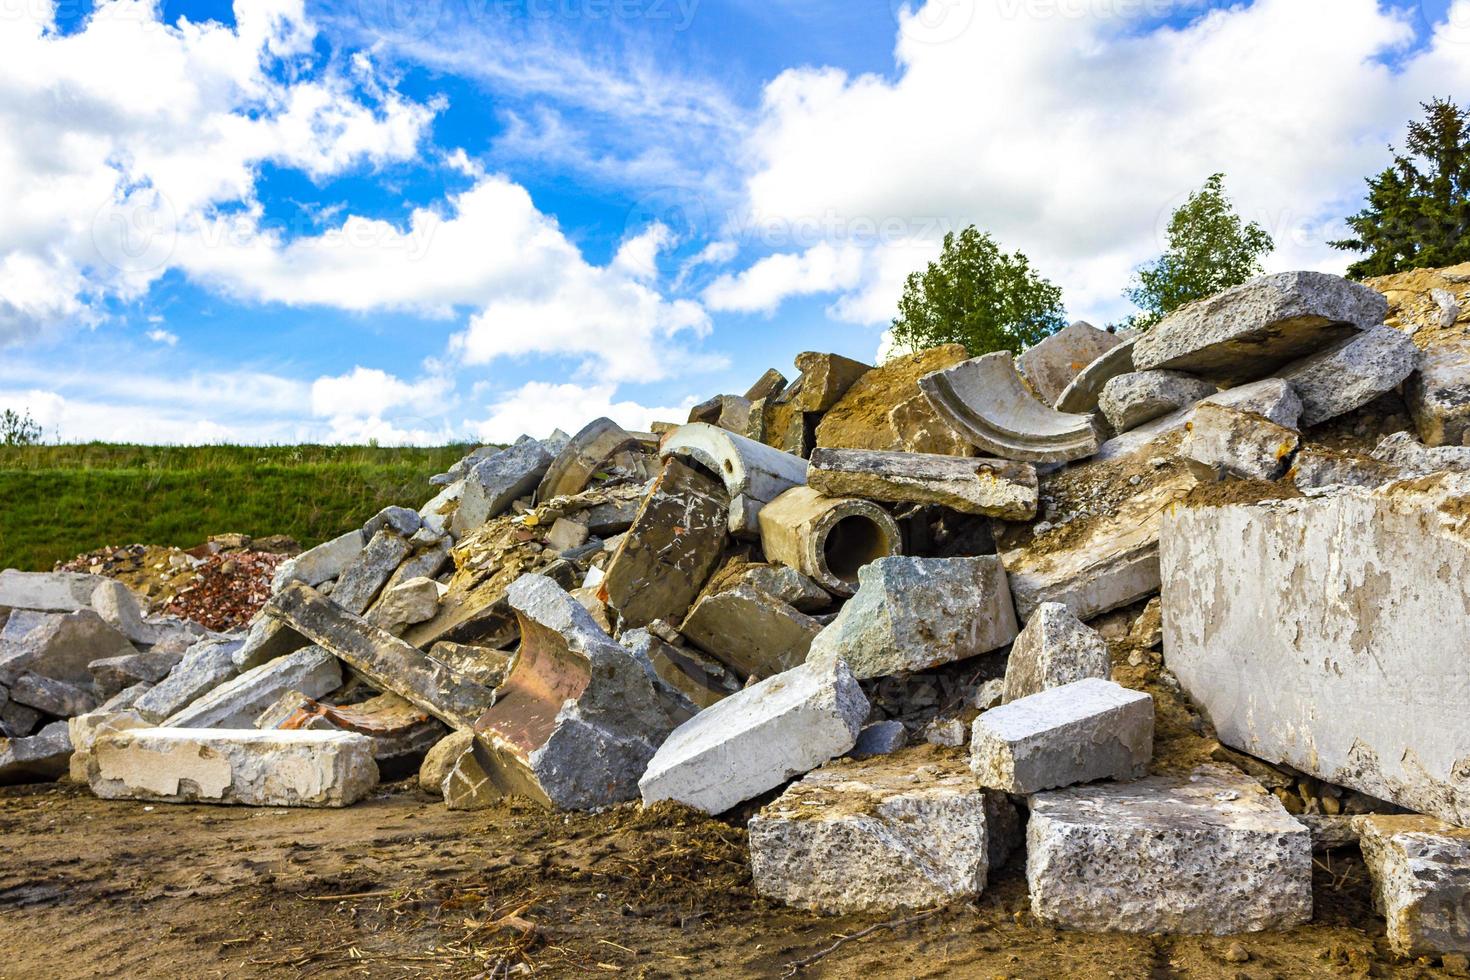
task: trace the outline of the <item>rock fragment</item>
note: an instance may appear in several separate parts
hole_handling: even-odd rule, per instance
[[[1255,782],[1223,768],[1206,766],[1187,777],[1157,776],[1129,783],[1077,787],[1032,796],[1027,838],[1027,875],[1033,915],[1052,925],[1091,932],[1228,934],[1293,928],[1310,920],[1312,913],[1311,834]]]
[[[1470,954],[1470,830],[1454,827],[1429,818],[1417,816],[1370,816],[1359,818],[1360,846],[1374,885],[1375,908],[1386,917],[1389,942],[1394,952],[1401,957],[1434,957],[1449,954]]]
[[[756,889],[763,897],[795,907],[831,914],[925,908],[978,896],[985,888],[989,863],[985,794],[959,757],[920,749],[865,761],[837,760],[809,773],[751,819],[748,829],[751,863]]]
[[[81,687],[91,687],[92,677],[88,667],[92,662],[110,657],[132,655],[137,651],[123,634],[106,622],[89,607],[69,613],[54,613],[19,611],[12,612],[0,633],[0,684],[11,684],[23,673],[29,672]]]
[[[193,645],[168,675],[136,700],[132,707],[150,723],[157,724],[196,701],[209,691],[238,674],[233,658],[240,645],[239,641],[208,638]]]
[[[1146,423],[1188,407],[1218,392],[1216,386],[1194,376],[1175,371],[1137,371],[1115,377],[1104,386],[1099,401],[1099,407],[1117,433],[1125,433]]]
[[[750,439],[706,425],[690,424],[678,428],[666,438],[660,451],[663,458],[676,457],[699,464],[723,481],[729,501],[729,529],[732,534],[749,537],[759,534],[759,513],[764,506],[792,487],[805,484],[807,476],[807,465],[801,457],[777,450]]]
[[[1283,368],[1279,375],[1292,386],[1304,403],[1300,426],[1310,427],[1357,409],[1406,380],[1419,367],[1420,355],[1412,340],[1400,331],[1388,326],[1377,326]]]
[[[442,797],[444,781],[475,737],[473,731],[465,729],[453,732],[443,738],[434,745],[425,756],[420,768],[419,777],[419,787],[422,791],[431,795]]]
[[[1015,640],[1007,664],[1004,682],[1003,703],[1009,703],[1049,689],[1089,678],[1108,680],[1111,676],[1111,660],[1107,645],[1100,635],[1077,619],[1064,604],[1044,603],[1039,607]]]
[[[1107,382],[1118,376],[1133,372],[1135,368],[1132,358],[1132,350],[1136,338],[1128,338],[1084,367],[1055,400],[1054,406],[1058,411],[1069,414],[1089,414],[1097,411],[1101,393]]]
[[[1280,426],[1263,416],[1242,412],[1216,404],[1201,404],[1195,411],[1188,426],[1188,432],[1181,445],[1180,455],[1210,472],[1225,474],[1243,479],[1269,481],[1276,480],[1284,474],[1300,443],[1300,435],[1294,430]]]
[[[379,774],[372,753],[372,740],[362,735],[343,732],[308,731],[206,730],[170,728],[124,730],[103,736],[95,742],[89,764],[89,782],[93,792],[102,799],[127,799],[188,803],[198,802],[268,806],[343,807],[361,800],[377,785]]]
[[[0,785],[54,781],[67,773],[72,749],[67,721],[57,721],[46,726],[34,735],[18,737],[0,738]]]
[[[282,563],[277,569],[272,581],[272,592],[278,592],[289,582],[298,581],[314,587],[341,575],[360,555],[368,540],[360,530],[353,530],[304,552]]]
[[[0,609],[21,609],[39,612],[68,613],[91,608],[94,591],[108,580],[100,576],[71,572],[26,572],[14,569],[0,570]]]
[[[905,747],[908,743],[907,733],[903,724],[896,720],[886,720],[865,725],[860,732],[856,743],[848,754],[851,758],[862,759],[891,754]]]
[[[297,691],[314,698],[324,696],[342,685],[342,673],[336,658],[323,649],[313,646],[252,669],[222,684],[164,721],[163,728],[240,729],[252,728],[259,715],[288,692]]]
[[[509,447],[476,464],[467,474],[457,508],[448,526],[457,539],[462,538],[492,518],[506,511],[515,500],[534,493],[553,461],[556,452],[540,441],[528,440]]]
[[[1090,678],[1047,690],[982,713],[974,723],[971,744],[971,765],[983,786],[1021,795],[1102,779],[1130,779],[1143,775],[1152,756],[1154,710],[1151,696],[1104,680]]]
[[[439,584],[429,577],[418,577],[408,579],[386,589],[381,599],[367,618],[391,633],[399,636],[408,626],[431,620],[437,612],[441,594]]]
[[[1055,405],[1062,394],[1081,372],[1099,358],[1122,343],[1121,337],[1079,320],[1027,349],[1017,359],[1018,370],[1039,398],[1047,405]]]
[[[858,592],[813,642],[808,659],[842,659],[859,680],[906,671],[921,670],[985,653],[1008,644],[1016,637],[1018,628],[1003,567],[995,555],[970,558],[883,558],[860,568]]]
[[[812,642],[822,630],[821,624],[782,601],[751,586],[742,586],[708,595],[697,602],[679,630],[694,644],[743,676],[768,677],[799,665],[805,661]]]
[[[818,449],[812,453],[807,473],[807,484],[828,497],[854,497],[891,503],[937,504],[964,513],[990,516],[1008,520],[1028,520],[1036,516],[1038,487],[1034,465],[1004,460],[858,450]]]
[[[720,813],[852,749],[870,706],[852,674],[840,660],[806,664],[764,680],[725,699],[695,716],[673,732],[651,761],[638,785],[645,805],[669,798],[709,813]]]
[[[412,547],[404,537],[386,529],[377,533],[355,561],[342,572],[331,594],[332,601],[352,614],[361,615],[370,607],[394,572],[411,555]]]

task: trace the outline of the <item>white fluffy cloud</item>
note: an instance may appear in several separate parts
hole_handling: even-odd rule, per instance
[[[632,401],[616,400],[616,386],[611,384],[583,385],[530,382],[495,401],[487,418],[473,425],[480,438],[490,442],[510,442],[523,433],[542,438],[558,427],[571,435],[595,418],[608,417],[629,430],[646,431],[653,421],[683,422],[693,404],[691,400],[680,406],[648,407]]]
[[[257,168],[271,161],[321,178],[357,164],[401,160],[412,155],[433,112],[380,86],[366,60],[356,59],[348,75],[315,66],[314,33],[299,0],[239,0],[234,29],[214,23],[162,23],[156,4],[142,0],[100,0],[78,31],[59,33],[51,0],[10,5],[0,20],[0,199],[6,202],[6,220],[0,223],[0,343],[33,338],[60,322],[93,320],[98,300],[139,297],[172,263],[179,238],[222,204],[252,204]]]
[[[1429,95],[1470,90],[1470,38],[1448,25],[1470,23],[1470,0],[1458,0],[1427,46],[1409,53],[1415,24],[1407,11],[1371,0],[1262,0],[1207,12],[1186,27],[1142,30],[1134,16],[1159,4],[1040,0],[931,0],[904,20],[896,49],[898,77],[851,76],[834,69],[801,68],[784,72],[766,87],[760,122],[749,139],[754,164],[746,188],[752,223],[762,227],[825,227],[826,234],[722,282],[709,300],[736,308],[768,309],[782,297],[824,288],[840,297],[836,312],[849,319],[878,323],[892,315],[904,273],[922,265],[944,231],[973,222],[993,231],[1006,247],[1026,250],[1048,276],[1065,286],[1073,312],[1119,312],[1119,294],[1133,267],[1159,253],[1167,214],[1212,173],[1222,170],[1242,212],[1268,226],[1279,244],[1273,266],[1342,269],[1345,259],[1322,244],[1362,199],[1362,177],[1386,165],[1386,148]],[[824,268],[817,246],[860,239],[867,229],[909,228],[864,244],[874,253],[857,284]]]

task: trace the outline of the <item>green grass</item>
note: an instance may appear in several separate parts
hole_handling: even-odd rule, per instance
[[[237,532],[258,536],[286,533],[308,547],[359,525],[390,503],[418,508],[436,492],[426,481],[461,458],[470,447],[394,448],[336,446],[240,446],[162,447],[103,444],[0,447],[0,567],[47,570],[56,562],[103,546],[139,543],[193,547],[216,533]]]

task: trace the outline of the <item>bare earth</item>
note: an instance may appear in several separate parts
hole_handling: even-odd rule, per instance
[[[1021,857],[996,876],[980,901],[915,917],[880,915],[825,918],[768,905],[751,888],[741,828],[680,809],[624,807],[602,815],[554,814],[520,801],[477,813],[451,813],[408,782],[385,787],[371,800],[345,811],[283,810],[104,802],[69,784],[0,789],[0,980],[84,977],[450,977],[542,975],[889,977],[1192,977],[1445,976],[1438,970],[1395,961],[1387,950],[1359,861],[1345,854],[1321,858],[1316,882],[1317,923],[1293,932],[1224,939],[1072,935],[1037,926],[1027,910]],[[794,964],[828,950],[843,937],[853,937],[799,970]]]

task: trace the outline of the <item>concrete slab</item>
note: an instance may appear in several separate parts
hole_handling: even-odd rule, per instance
[[[1035,516],[1038,504],[1037,474],[1033,465],[1006,460],[858,450],[818,449],[812,453],[806,477],[809,486],[829,497],[853,497],[890,503],[937,504],[964,513],[989,516],[1009,520],[1029,520]]]

